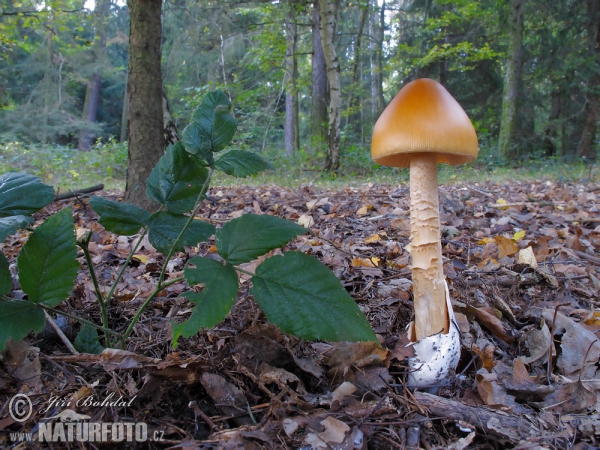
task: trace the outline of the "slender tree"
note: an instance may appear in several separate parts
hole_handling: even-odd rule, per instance
[[[514,138],[517,126],[517,105],[522,62],[523,20],[523,10],[524,0],[511,0],[510,8],[509,27],[508,34],[509,44],[504,83],[501,120],[498,145],[499,149],[499,153],[507,158],[515,156],[514,149]]]
[[[107,22],[109,17],[110,9],[110,0],[97,0],[94,13],[96,29],[94,43],[91,51],[93,60],[91,63],[93,72],[88,80],[82,116],[83,124],[79,137],[78,148],[82,151],[89,151],[92,143],[94,124],[96,120],[100,96],[101,74],[104,64],[101,62],[106,59]]]
[[[164,151],[165,141],[163,130],[161,59],[161,14],[162,0],[127,0],[130,11],[130,36],[128,86],[129,106],[128,122],[129,132],[128,161],[125,201],[147,208],[152,205],[146,194],[146,182],[152,169],[157,163]]]
[[[285,20],[286,46],[284,87],[286,94],[286,113],[284,127],[284,138],[286,155],[291,156],[295,154],[299,147],[299,139],[298,96],[297,80],[298,76],[297,55],[296,57],[298,37],[296,20],[293,3],[290,7],[290,13]]]
[[[330,171],[335,171],[339,168],[340,162],[340,130],[342,106],[342,96],[339,64],[334,44],[335,16],[335,0],[319,0],[321,13],[320,32],[325,60],[327,69],[328,81],[330,92],[329,115],[328,140],[327,155],[325,163],[325,170]]]
[[[321,40],[320,29],[320,8],[318,0],[314,0],[313,7],[312,40],[312,63],[311,67],[312,83],[310,126],[310,133],[311,139],[315,145],[320,146],[327,141],[328,106],[329,102],[328,84],[326,63]]]

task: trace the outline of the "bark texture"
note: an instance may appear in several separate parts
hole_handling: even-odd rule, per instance
[[[165,143],[163,132],[162,87],[161,66],[161,12],[162,0],[128,0],[130,14],[130,38],[128,87],[129,105],[128,120],[129,137],[127,179],[125,201],[147,208],[153,206],[146,194],[146,182],[153,168],[164,153]]]
[[[311,139],[316,146],[320,146],[327,142],[328,116],[328,107],[329,101],[328,84],[326,63],[321,40],[320,29],[320,12],[319,1],[315,0],[313,8],[313,24],[312,29],[313,41],[312,78],[311,120],[310,131]]]
[[[514,145],[514,138],[517,127],[517,105],[522,63],[523,16],[523,8],[524,0],[511,0],[508,35],[509,37],[509,45],[504,84],[502,108],[501,120],[498,145],[500,154],[508,158],[515,156]]]
[[[413,291],[415,314],[413,340],[417,341],[440,332],[448,333],[449,327],[448,313],[446,303],[444,278],[442,262],[437,171],[437,156],[433,153],[416,154],[411,158],[410,167],[410,210],[411,232],[410,242],[411,248]]]
[[[333,0],[319,0],[321,12],[320,32],[327,71],[330,93],[329,116],[327,157],[325,163],[325,170],[330,171],[335,171],[339,168],[340,160],[340,134],[342,103],[340,72],[339,62],[336,53],[334,45],[335,17],[335,5]]]
[[[383,94],[383,78],[382,55],[382,50],[384,35],[386,2],[383,0],[377,15],[377,3],[375,3],[373,16],[369,22],[371,38],[369,41],[370,54],[371,84],[371,94],[372,122],[374,123],[386,106]]]
[[[588,21],[587,26],[587,34],[588,50],[596,72],[592,78],[589,86],[585,109],[586,117],[577,151],[577,155],[591,161],[596,161],[596,156],[595,141],[596,137],[598,120],[600,117],[600,1],[596,0],[587,0]]]
[[[294,14],[291,11],[285,22],[286,42],[286,52],[285,75],[284,84],[286,92],[286,111],[284,127],[284,137],[286,156],[292,156],[295,154],[299,147],[298,116],[298,92],[297,85],[298,71],[296,54],[297,42],[297,27]],[[293,5],[290,10],[293,11]]]

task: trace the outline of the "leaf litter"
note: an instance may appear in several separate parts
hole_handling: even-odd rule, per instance
[[[135,420],[162,434],[164,441],[144,443],[145,448],[280,448],[393,449],[416,445],[426,448],[595,448],[600,446],[600,188],[596,185],[542,181],[528,182],[460,184],[440,187],[440,199],[444,269],[462,337],[462,353],[456,376],[440,387],[438,393],[411,392],[404,387],[409,352],[404,331],[412,316],[408,196],[408,186],[367,185],[342,189],[259,187],[211,188],[199,217],[220,228],[229,220],[247,213],[275,215],[295,222],[312,231],[284,247],[315,256],[330,267],[367,317],[382,344],[307,342],[285,334],[268,324],[252,298],[249,279],[245,277],[230,315],[220,324],[171,346],[171,326],[191,316],[193,304],[180,294],[203,289],[201,285],[190,288],[183,282],[169,285],[138,322],[125,350],[104,349],[100,354],[69,352],[63,340],[74,341],[80,327],[74,320],[58,316],[53,319],[63,338],[50,326],[23,342],[11,342],[0,360],[0,391],[5,415],[7,402],[18,392],[32,396],[36,414],[21,425],[8,417],[0,420],[1,431],[29,431],[42,419],[64,414],[101,421]],[[89,247],[100,284],[107,292],[137,237],[118,237],[102,229],[86,199],[53,204],[37,215],[37,220],[73,204],[76,228],[93,232]],[[164,257],[144,238],[110,304],[110,318],[116,330],[126,326],[153,287]],[[58,307],[67,313],[100,323],[93,285],[86,271],[81,270],[68,301]],[[176,254],[166,270],[168,279],[180,277],[187,261],[197,255],[220,261],[213,238]],[[121,398],[129,405],[47,407],[52,396],[71,400]],[[3,252],[12,263],[29,234],[21,232],[5,240]],[[120,193],[105,193],[105,198],[118,199]],[[244,269],[253,272],[257,263],[249,263]],[[2,448],[10,445],[2,432]]]

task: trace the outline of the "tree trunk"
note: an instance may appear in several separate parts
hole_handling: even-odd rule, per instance
[[[557,126],[556,122],[560,116],[561,112],[561,95],[560,90],[556,89],[552,91],[551,100],[551,106],[548,119],[548,125],[546,129],[543,144],[544,154],[549,157],[557,155],[556,137],[557,139]]]
[[[297,81],[298,73],[296,53],[297,41],[297,27],[293,10],[294,6],[290,5],[290,15],[285,19],[286,46],[285,69],[285,79],[284,84],[286,93],[284,133],[285,151],[287,156],[293,156],[299,148],[298,117],[298,96]]]
[[[128,81],[129,109],[128,117],[129,125],[129,136],[127,178],[125,201],[147,208],[151,207],[152,203],[146,194],[146,182],[153,168],[164,153],[165,143],[163,131],[161,59],[161,12],[162,0],[127,0],[130,12],[129,69]]]
[[[335,23],[334,0],[319,0],[321,15],[320,32],[327,70],[330,93],[329,116],[328,139],[327,157],[325,163],[325,170],[330,171],[335,171],[339,168],[340,160],[340,132],[342,101],[341,85],[339,64],[334,45],[334,31]]]
[[[600,88],[600,73],[596,73],[591,79],[588,88],[587,100],[585,110],[587,115],[577,150],[577,155],[589,161],[596,161],[596,156],[595,141],[597,129],[597,124],[600,113],[600,94],[598,93]],[[595,66],[598,67],[600,60],[600,6],[598,0],[587,0],[588,19],[587,30],[588,51],[590,55],[595,61]]]
[[[382,52],[385,24],[385,13],[386,3],[383,1],[378,15],[374,13],[377,12],[377,3],[375,1],[373,18],[370,21],[370,33],[372,37],[369,42],[370,52],[371,78],[372,116],[372,123],[373,125],[386,106],[383,94],[383,79]]]
[[[329,103],[327,71],[326,65],[320,33],[320,12],[319,1],[315,0],[313,7],[313,18],[312,33],[313,37],[312,82],[311,117],[310,134],[312,143],[317,147],[321,147],[327,140],[328,105]]]
[[[369,0],[367,0],[365,5],[360,5],[361,9],[361,15],[354,48],[354,57],[352,69],[352,80],[348,97],[348,113],[346,116],[346,121],[344,127],[345,133],[344,142],[348,134],[348,127],[351,122],[356,136],[359,135],[361,123],[359,119],[360,111],[358,102],[362,88],[358,81],[358,71],[362,38],[364,27],[369,11]]]
[[[90,77],[88,81],[85,98],[82,117],[84,124],[79,136],[78,148],[82,151],[89,151],[92,145],[93,137],[92,127],[96,120],[97,113],[100,95],[101,71],[103,65],[99,63],[105,57],[106,41],[106,25],[110,12],[110,0],[98,0],[94,11],[96,32],[92,51],[93,55],[93,64],[96,66],[95,71]]]
[[[517,108],[518,94],[522,61],[523,15],[523,8],[524,0],[511,0],[511,8],[509,22],[509,43],[508,56],[504,84],[501,121],[498,146],[500,154],[507,158],[511,158],[516,155],[514,144],[514,138],[517,125]]]

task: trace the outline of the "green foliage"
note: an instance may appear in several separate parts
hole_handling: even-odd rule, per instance
[[[165,286],[185,279],[190,286],[202,284],[202,290],[183,293],[195,306],[189,319],[173,326],[173,347],[180,337],[189,337],[206,327],[212,327],[224,319],[234,304],[238,293],[238,271],[245,272],[239,265],[257,259],[307,231],[301,226],[273,216],[246,215],[231,221],[217,231],[214,225],[194,218],[205,196],[213,170],[242,177],[255,174],[272,166],[259,156],[246,151],[232,150],[215,161],[213,154],[223,151],[236,133],[237,123],[229,113],[230,103],[223,92],[213,92],[201,103],[185,131],[190,138],[170,147],[155,168],[147,184],[148,195],[160,203],[159,211],[151,213],[135,206],[92,196],[90,203],[100,216],[99,221],[110,232],[130,235],[141,231],[138,244],[147,233],[150,244],[166,255],[162,271],[152,292],[123,332],[117,333],[110,328],[109,305],[118,283],[137,248],[133,249],[107,296],[100,288],[87,246],[91,235],[76,242],[70,207],[46,220],[33,231],[18,257],[19,279],[29,301],[0,300],[0,347],[10,338],[21,339],[32,329],[38,331],[44,324],[44,309],[57,306],[69,295],[79,268],[76,244],[83,250],[102,313],[102,326],[85,321],[75,341],[76,349],[91,353],[100,353],[103,349],[96,328],[103,332],[106,347],[117,344],[123,346],[143,312]],[[335,276],[319,261],[300,252],[289,252],[284,255],[268,258],[259,265],[256,274],[252,274],[254,296],[270,320],[284,330],[308,339],[351,340],[377,340],[366,319]],[[37,178],[23,175],[11,178],[9,173],[8,181],[0,186],[8,194],[2,198],[5,214],[28,213],[42,206],[50,197],[37,194],[48,190]],[[192,259],[181,278],[165,281],[167,263],[174,253],[207,240],[215,232],[217,249],[224,262],[198,257]],[[12,282],[6,258],[3,254],[0,260],[0,294],[8,296]],[[28,221],[23,217],[6,226],[9,231]],[[24,190],[32,190],[30,195],[17,202]]]
[[[82,152],[72,147],[53,144],[27,143],[6,135],[0,136],[0,174],[13,170],[26,172],[39,177],[43,182],[52,184],[63,191],[82,187],[82,182],[91,185],[103,183],[107,188],[122,187],[127,165],[127,143],[117,143],[113,139],[103,143],[99,141],[89,152]]]
[[[242,178],[259,173],[266,170],[274,168],[273,165],[261,157],[252,152],[240,150],[231,150],[216,161],[215,168],[227,174],[235,177]]]
[[[308,231],[299,225],[274,216],[246,214],[225,224],[217,233],[216,238],[217,249],[220,255],[230,264],[236,265],[249,262],[274,249],[282,246],[300,234],[304,234]]]
[[[126,235],[132,235],[137,233],[147,222],[151,214],[147,211],[134,205],[111,201],[102,197],[94,196],[90,198],[90,202],[93,208],[99,215],[99,222],[104,228],[116,234]]]
[[[266,260],[258,266],[253,281],[251,292],[268,319],[279,326],[284,331],[309,340],[317,339],[335,341],[378,341],[363,314],[333,273],[312,256],[297,252],[289,252],[281,256],[275,256]]]
[[[23,339],[32,330],[39,333],[45,325],[45,318],[44,311],[36,307],[36,305],[28,301],[16,300],[8,300],[6,301],[0,301],[0,325],[0,351],[5,351],[6,342],[10,339],[17,340]]]
[[[100,354],[104,349],[100,342],[97,330],[93,327],[85,323],[81,328],[74,342],[74,346],[79,352],[83,353],[96,354]]]
[[[155,248],[164,253],[168,253],[172,247],[175,251],[183,251],[185,245],[195,245],[208,239],[215,231],[215,227],[210,223],[200,220],[190,220],[182,214],[172,213],[168,211],[160,211],[150,217],[148,221],[149,237],[150,242]]]
[[[9,268],[9,262],[4,253],[0,253],[0,296],[7,295],[10,291],[12,287],[12,280]]]
[[[54,197],[54,192],[52,188],[40,182],[39,178],[22,172],[11,172],[0,176],[0,191],[2,195],[0,198],[0,217],[17,216],[30,214],[38,210],[52,201]]]
[[[149,197],[166,206],[168,210],[177,213],[186,213],[191,211],[195,206],[199,194],[208,178],[208,170],[186,150],[182,143],[178,142],[177,144],[169,146],[165,154],[159,161],[157,165],[152,171],[147,183],[147,192]]]
[[[197,257],[188,262],[196,267],[184,269],[186,281],[191,284],[204,284],[202,291],[197,293],[192,291],[182,294],[196,305],[190,318],[185,322],[173,325],[173,346],[176,346],[179,336],[189,337],[196,333],[202,328],[210,328],[222,321],[229,312],[236,299],[238,288],[238,277],[235,269],[229,265],[224,265],[212,259]]]
[[[23,290],[28,296],[30,301],[34,303],[43,303],[49,306],[56,306],[67,298],[73,287],[73,283],[78,273],[79,265],[76,259],[77,255],[76,241],[71,208],[66,208],[50,218],[34,230],[18,256],[19,280]]]

